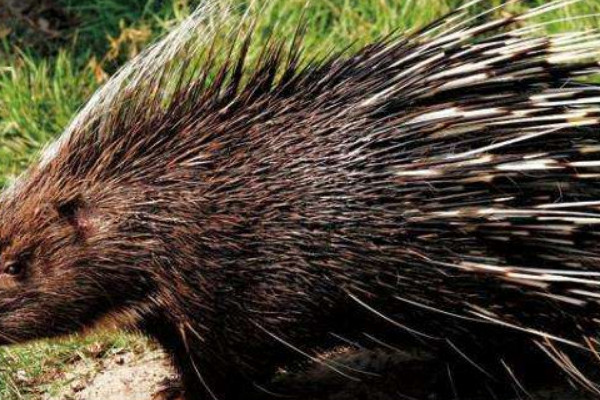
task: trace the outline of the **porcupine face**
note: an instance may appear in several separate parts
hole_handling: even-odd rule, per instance
[[[76,183],[69,188],[57,188],[57,181],[52,179],[52,173],[38,180],[36,172],[28,175],[25,182],[3,194],[0,205],[0,343],[10,343],[74,333],[93,324],[99,319],[122,308],[128,307],[143,285],[143,278],[131,270],[131,263],[137,258],[125,256],[127,250],[115,238],[127,225],[104,211],[103,201],[109,200],[100,195],[83,189]]]

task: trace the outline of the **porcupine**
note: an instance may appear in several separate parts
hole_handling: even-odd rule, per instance
[[[218,39],[202,53],[195,30],[209,11],[201,8],[173,32],[122,70],[86,105],[60,139],[3,194],[0,201],[0,336],[5,344],[78,332],[109,316],[157,340],[172,357],[181,375],[187,399],[235,399],[253,385],[264,386],[276,369],[335,345],[337,339],[374,344],[399,343],[423,347],[442,358],[456,352],[483,375],[516,377],[528,374],[518,368],[535,353],[550,355],[571,380],[597,391],[578,366],[593,365],[598,327],[598,265],[600,114],[598,86],[576,82],[598,72],[598,34],[592,31],[539,37],[533,34],[540,26],[521,27],[519,23],[572,2],[561,0],[519,14],[485,20],[494,10],[470,19],[467,5],[415,33],[389,36],[364,47],[314,59],[302,56],[302,26],[289,42],[270,39],[255,65],[246,61],[252,35],[234,34],[225,46]],[[334,371],[352,380],[361,373],[338,363],[321,361]]]

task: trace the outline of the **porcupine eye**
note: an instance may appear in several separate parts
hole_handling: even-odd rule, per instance
[[[15,277],[22,276],[25,271],[26,267],[25,262],[21,260],[17,260],[19,261],[12,261],[6,264],[4,268],[4,273],[11,276]]]
[[[20,254],[17,258],[6,261],[2,267],[2,273],[9,276],[17,278],[25,276],[32,252],[28,251]]]

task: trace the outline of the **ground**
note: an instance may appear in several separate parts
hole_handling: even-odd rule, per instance
[[[123,350],[123,352],[106,357],[100,357],[91,362],[82,362],[74,363],[69,369],[64,378],[71,382],[62,388],[58,394],[44,396],[43,400],[150,400],[171,381],[176,378],[167,358],[160,350],[151,350],[140,354],[130,350]]]
[[[61,132],[85,101],[119,66],[138,53],[145,45],[183,19],[198,1],[187,0],[0,0],[0,187],[11,181],[34,160],[40,149]],[[159,350],[142,338],[125,334],[101,332],[92,336],[68,338],[0,349],[0,398],[4,400],[61,399],[122,399],[125,392],[128,399],[149,399],[160,383],[173,374]],[[276,21],[283,36],[293,31],[304,14],[308,27],[306,39],[307,56],[321,54],[349,43],[361,44],[396,29],[409,30],[423,25],[468,0],[341,0],[313,1],[305,11],[306,0],[273,0],[259,4],[263,7],[257,30],[257,42],[250,53],[255,56],[260,43],[269,35]],[[600,0],[583,0],[542,18],[560,21],[543,27],[550,32],[597,28]],[[549,2],[544,0],[521,0],[493,13],[510,13]],[[472,10],[474,14],[500,4],[500,0],[484,0]],[[242,12],[251,0],[232,0],[238,11]],[[588,18],[564,19],[575,15],[588,15]]]

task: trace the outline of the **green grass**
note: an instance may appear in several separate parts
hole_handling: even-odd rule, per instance
[[[61,132],[78,109],[100,84],[126,60],[139,52],[145,44],[168,30],[187,15],[196,2],[183,0],[56,0],[79,24],[64,32],[60,41],[45,43],[43,51],[35,46],[27,46],[20,36],[8,35],[0,44],[0,186],[14,177],[30,163],[41,148]],[[405,30],[423,25],[465,1],[458,0],[316,0],[305,10],[309,28],[305,42],[308,54],[322,54],[348,43],[363,43],[396,29]],[[84,359],[87,347],[99,341],[110,349],[146,345],[141,339],[124,335],[101,335],[85,339],[73,338],[51,343],[45,342],[0,350],[0,398],[6,400],[39,398],[41,393],[65,382],[48,371],[60,371],[73,361],[74,354]],[[260,43],[277,26],[278,35],[290,35],[302,17],[306,0],[274,0],[264,6],[257,31]],[[547,20],[578,15],[600,13],[600,0],[586,0],[543,17]],[[548,25],[549,32],[598,27],[598,17]],[[524,0],[509,7],[512,12],[548,2],[543,0]],[[236,12],[243,12],[248,2],[244,0],[233,0],[240,5]],[[483,2],[487,7],[501,4],[497,0]]]
[[[140,338],[133,336],[104,333],[100,333],[85,337],[72,337],[50,342],[38,342],[25,346],[4,348],[0,355],[0,399],[38,399],[47,394],[55,395],[59,393],[62,388],[78,378],[77,374],[66,374],[72,371],[74,365],[96,365],[98,359],[112,357],[125,351],[140,353],[147,351],[151,348],[149,344]]]

